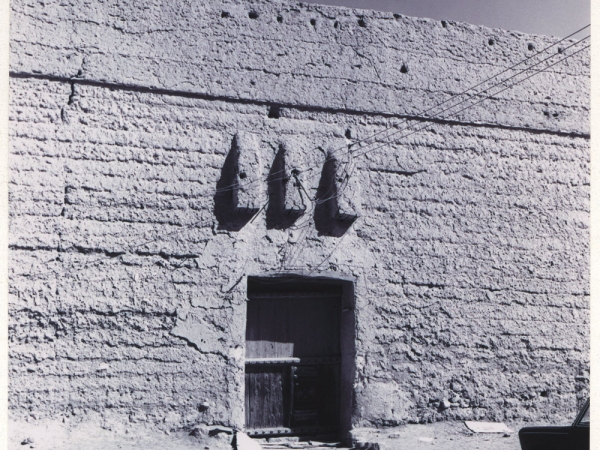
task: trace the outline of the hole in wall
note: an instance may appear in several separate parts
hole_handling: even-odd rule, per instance
[[[447,28],[448,23],[446,22],[448,21],[442,20],[441,23],[443,28]]]
[[[283,18],[280,14],[278,17],[277,15],[277,22],[281,23],[283,22]]]
[[[280,118],[280,108],[277,106],[273,105],[269,107],[268,117],[273,119],[277,119]]]
[[[204,404],[199,404],[197,408],[199,412],[204,412],[208,410],[209,408],[209,406]]]
[[[357,23],[361,27],[365,27],[367,26],[366,21],[362,18],[360,18]]]
[[[403,16],[402,15],[395,13],[394,12],[393,16],[395,19],[399,19]]]
[[[314,28],[316,25],[316,19],[312,18],[314,19],[310,19],[310,23]]]
[[[247,176],[245,172],[240,172],[239,175],[240,179],[245,179]]]
[[[406,64],[402,64],[401,69],[400,67],[400,72],[403,73],[407,73],[408,71],[408,66],[407,68]]]
[[[334,28],[338,29],[340,27],[340,23],[337,21],[335,21],[334,26]]]
[[[495,43],[494,39],[490,38],[488,41],[488,45],[490,45],[491,46],[495,44]]]
[[[564,52],[564,48],[562,47],[558,47],[558,53],[562,53]]]
[[[529,43],[528,46],[528,50],[531,51],[535,50],[535,46],[531,43]]]
[[[347,129],[345,132],[345,136],[347,139],[351,139],[352,135],[352,133],[350,129]]]
[[[256,11],[250,11],[248,15],[249,18],[252,19],[256,19],[260,16],[259,15]]]
[[[221,16],[221,18],[226,18],[230,17],[230,13],[226,11],[222,11]]]

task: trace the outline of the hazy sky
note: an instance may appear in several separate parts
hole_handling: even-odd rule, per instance
[[[590,23],[590,0],[301,0],[305,3],[316,3],[393,12],[408,16],[425,17],[441,20],[449,20],[467,22],[473,24],[509,30],[515,30],[529,33],[563,37]]]

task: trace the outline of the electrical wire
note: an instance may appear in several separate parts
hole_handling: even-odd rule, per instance
[[[490,77],[433,106],[415,113],[416,116],[422,116],[449,102],[486,83],[544,53],[551,48],[556,46],[571,37],[592,26],[588,24],[567,36],[535,53],[513,65]],[[350,144],[354,146],[363,142],[367,141],[388,131],[393,127],[387,127],[387,128],[365,138],[356,141]],[[262,178],[244,182],[243,187],[258,182],[265,182]],[[221,191],[236,188],[233,184],[227,187],[221,188]],[[339,147],[330,151],[332,153],[336,153],[346,147]],[[269,175],[271,176],[285,172],[285,168],[280,170]],[[312,170],[317,167],[311,167],[304,170],[304,172]],[[569,46],[570,47],[576,44],[581,40]],[[405,118],[403,122],[409,121]],[[331,159],[327,159],[323,162],[326,162]],[[551,58],[556,55],[550,55]],[[433,118],[430,114],[429,118]],[[522,69],[524,71],[529,69]]]
[[[419,113],[422,115],[439,107],[475,88],[478,87],[540,54],[557,45],[561,42],[589,27],[589,24],[557,42],[541,50],[535,54],[491,77],[434,106]],[[590,47],[589,45],[549,65],[510,85],[499,91],[479,99],[477,102],[451,114],[457,114],[475,106],[483,101],[509,89],[529,79],[535,75],[557,64],[570,58],[584,50]],[[548,57],[539,62],[496,84],[483,91],[473,94],[467,99],[457,103],[443,110],[442,112],[447,111],[483,93],[486,93],[491,89],[523,73],[528,71],[551,58],[557,54]],[[374,148],[369,149],[361,148],[362,152],[358,153],[349,152],[345,155],[349,159],[345,164],[349,164],[356,158],[381,148],[390,144],[389,142],[386,142]],[[92,261],[88,261],[81,266],[76,268],[71,268],[70,272],[82,270],[107,260],[119,257],[128,252],[124,252],[116,256],[108,256]],[[323,202],[331,199],[340,194],[347,187],[349,178],[346,177],[338,192],[328,197],[312,200],[301,183],[302,188],[311,202]],[[382,134],[396,127],[389,127],[384,130],[378,132],[368,137],[353,143],[352,145],[366,141]],[[209,221],[199,222],[186,227],[186,230],[192,227],[201,227],[214,224],[213,220]],[[240,186],[237,182],[227,187],[218,189],[212,192],[224,192]],[[135,249],[156,241],[155,239],[137,245],[128,249],[129,253]],[[426,125],[413,131],[407,135],[399,137],[404,138],[433,125],[431,124],[426,124]],[[325,162],[327,162],[334,158],[333,153],[345,147],[343,147],[330,151]],[[285,168],[272,174],[266,179],[270,182],[275,181],[272,177],[275,174],[285,172]],[[408,128],[396,131],[383,139],[389,139],[397,134],[407,130]],[[39,274],[34,278],[39,278],[44,275],[53,274],[58,274],[57,270]],[[252,217],[251,222],[266,208],[268,202]],[[588,35],[568,47],[568,49],[589,38]],[[166,236],[183,232],[179,229],[163,235]],[[251,183],[264,180],[262,179],[244,183],[243,188]],[[316,167],[312,167],[301,172],[308,172]],[[25,276],[31,279],[27,274],[17,274],[17,276]],[[345,169],[342,173],[350,174],[349,170]],[[307,225],[311,224],[309,219]],[[322,263],[316,267],[321,267]],[[407,118],[404,122],[408,122]],[[352,168],[352,172],[356,169]]]
[[[448,111],[476,97],[480,100],[459,110],[444,115],[437,119],[443,119],[450,115],[456,115],[473,107],[485,100],[497,95],[523,82],[537,74],[544,71],[553,66],[591,47],[588,45],[572,53],[557,61],[546,66],[502,89],[486,96],[479,98],[480,94],[485,93],[493,88],[504,84],[508,81],[528,71],[551,58],[557,55],[552,55],[530,67],[523,70],[489,87],[484,90],[472,95],[467,99],[457,103],[443,110],[442,112]],[[352,155],[356,158],[360,157],[366,154],[384,147],[391,143],[385,140],[381,145]],[[407,134],[402,135],[396,138],[396,140],[403,139],[419,131],[423,130],[432,126],[430,123],[427,123]],[[414,125],[410,125],[389,135],[384,139],[389,139],[398,134],[411,129]],[[565,50],[574,46],[589,38],[591,36],[586,36],[568,47]],[[345,189],[345,185],[341,190]],[[345,172],[342,169],[342,174]]]
[[[516,81],[512,84],[500,90],[481,98],[475,103],[462,108],[461,110],[449,114],[457,114],[475,106],[483,101],[499,94],[527,80],[541,72],[545,71],[551,67],[581,52],[589,47],[589,45],[555,62],[535,71],[524,78]],[[477,97],[482,93],[486,93],[493,88],[504,84],[508,81],[515,78],[520,75],[531,70],[539,65],[556,56],[551,54],[550,56],[523,70],[489,87],[484,90],[472,95],[467,99],[451,106],[443,110],[442,112],[448,111],[477,96]],[[343,184],[338,187],[340,188],[329,197],[314,199],[317,204],[321,204],[334,198],[344,191],[348,184],[348,180],[354,171],[354,166],[351,172],[346,171]],[[354,158],[349,159],[348,165],[352,159],[357,158],[371,152],[388,145],[388,142],[381,145],[358,154],[351,154]],[[400,136],[401,139],[431,126],[431,124],[427,124],[421,127],[404,136]],[[336,246],[329,256],[324,259],[312,272],[317,269],[329,259],[338,246]],[[566,50],[589,38],[588,35],[563,50]],[[335,190],[333,186],[328,192]],[[303,251],[303,246],[297,250]],[[483,84],[483,82],[476,85],[479,86]],[[350,227],[354,226],[355,220]],[[396,134],[404,130],[399,130]],[[379,135],[383,134],[380,131]],[[503,72],[504,74],[508,69]],[[585,26],[582,30],[586,28]]]
[[[473,107],[481,102],[499,94],[525,81],[555,65],[585,50],[591,46],[588,45],[555,62],[543,68],[538,70],[524,78],[498,91],[479,99],[476,103],[463,108],[458,111],[452,112],[451,114],[455,115]],[[414,131],[407,135],[400,136],[399,138],[402,139],[426,128],[432,126],[432,124],[426,124],[426,125]],[[370,149],[361,153],[354,155],[355,157],[359,157],[383,147],[380,146],[373,149]],[[591,36],[588,36],[577,43],[589,38]],[[505,82],[506,80],[501,83],[494,85],[494,87],[499,85]],[[517,74],[517,75],[522,74],[525,70]],[[514,78],[513,76],[508,79]],[[457,106],[461,103],[454,105]]]

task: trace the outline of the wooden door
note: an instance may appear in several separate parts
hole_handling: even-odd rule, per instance
[[[246,427],[249,434],[254,435],[332,433],[337,431],[339,420],[340,337],[341,296],[338,292],[281,292],[249,296],[246,335],[246,361],[245,388]]]

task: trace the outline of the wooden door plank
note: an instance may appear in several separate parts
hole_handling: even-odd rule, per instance
[[[341,297],[322,296],[291,298],[282,294],[277,296],[251,299],[247,304],[246,358],[250,360],[246,366],[246,425],[249,430],[289,428],[293,425],[295,415],[306,417],[297,424],[334,428],[339,424],[339,404],[340,374],[339,359],[341,352],[340,343]],[[304,401],[298,398],[295,406],[294,398],[302,392],[294,392],[294,382],[291,371],[291,365],[313,369],[316,376],[305,376],[303,381]],[[301,362],[307,358],[313,358],[309,364]]]
[[[339,330],[340,322],[340,299],[328,298],[317,298],[296,300],[285,298],[274,298],[253,300],[248,302],[248,319],[246,337],[246,358],[275,358],[313,356],[339,356],[340,352]]]
[[[245,400],[246,410],[246,426],[250,429],[275,428],[281,428],[287,426],[287,415],[285,410],[286,402],[284,395],[284,391],[287,387],[287,379],[285,373],[288,368],[287,366],[279,367],[247,367],[246,380],[246,396]]]
[[[244,377],[245,379],[245,393],[244,397],[245,415],[245,422],[247,427],[251,427],[252,425],[251,406],[250,401],[251,397],[250,392],[250,382],[251,374],[246,372]]]

